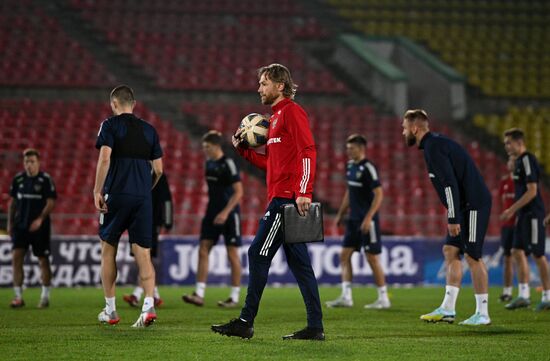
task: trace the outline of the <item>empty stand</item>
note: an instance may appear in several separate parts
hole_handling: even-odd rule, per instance
[[[424,44],[460,72],[466,75],[470,84],[480,88],[485,95],[500,97],[523,98],[550,98],[550,53],[546,45],[550,39],[547,14],[550,10],[550,3],[545,1],[508,1],[504,0],[492,1],[455,0],[445,1],[423,0],[398,1],[388,0],[328,0],[342,17],[351,22],[354,28],[363,32],[368,36],[405,36]]]
[[[257,88],[256,69],[261,66],[275,62],[280,62],[290,67],[296,75],[296,82],[301,85],[301,91],[313,93],[345,94],[347,90],[344,84],[333,77],[331,73],[307,54],[299,42],[306,40],[322,40],[327,33],[321,28],[314,17],[308,16],[292,1],[288,0],[268,5],[254,1],[222,0],[203,2],[192,1],[156,2],[148,2],[136,7],[123,0],[90,2],[83,0],[72,0],[71,4],[81,11],[82,16],[102,32],[110,43],[114,44],[136,64],[141,66],[155,79],[158,87],[165,89],[209,90],[228,91],[250,91]]]
[[[97,63],[89,52],[64,33],[57,22],[32,5],[32,1],[24,0],[8,0],[0,2],[0,52],[2,56],[0,60],[0,85],[21,86],[78,87],[98,87],[112,85],[115,80],[101,64]]]

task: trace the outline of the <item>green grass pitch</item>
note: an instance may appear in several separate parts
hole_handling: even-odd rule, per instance
[[[116,326],[98,325],[97,315],[103,306],[102,292],[99,288],[53,289],[50,309],[36,309],[40,289],[27,289],[23,295],[27,305],[22,309],[13,310],[8,307],[12,294],[11,289],[0,289],[0,359],[5,360],[244,360],[504,360],[550,360],[550,312],[536,313],[530,310],[507,311],[496,301],[500,289],[491,288],[490,309],[493,325],[479,328],[470,328],[453,324],[428,324],[419,320],[420,314],[428,312],[440,304],[443,288],[389,289],[393,307],[389,310],[364,310],[363,305],[374,300],[376,291],[372,288],[354,288],[354,307],[350,309],[323,309],[327,341],[323,342],[301,341],[282,341],[280,336],[305,327],[305,311],[298,288],[266,288],[255,326],[255,335],[251,340],[223,337],[210,331],[210,324],[227,321],[238,316],[239,310],[218,309],[216,302],[227,297],[228,288],[207,288],[206,306],[199,308],[184,304],[179,297],[192,288],[161,287],[161,294],[166,303],[157,310],[159,320],[150,328],[137,330],[130,327],[137,317],[139,310],[131,308],[122,301],[122,294],[130,292],[130,288],[118,288],[117,309],[122,321]],[[473,313],[475,305],[472,288],[464,288],[459,296],[456,321],[464,320]],[[321,292],[322,303],[339,295],[338,287],[322,287]],[[533,300],[540,301],[540,295],[533,292]]]

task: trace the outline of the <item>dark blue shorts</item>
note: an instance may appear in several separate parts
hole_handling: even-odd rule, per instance
[[[528,213],[526,214],[518,214],[514,235],[513,248],[525,250],[524,251],[526,255],[533,253],[536,257],[545,256],[545,229],[543,224],[544,214],[536,214]]]
[[[135,243],[144,248],[151,248],[152,244],[152,202],[151,197],[138,197],[129,195],[111,194],[106,196],[106,201],[108,209],[108,213],[100,214],[99,227],[99,235],[102,240],[107,242],[113,246],[117,246],[121,236],[125,230],[128,230],[129,238],[130,243]]]
[[[50,255],[50,222],[48,221],[43,223],[40,229],[34,232],[30,232],[27,230],[23,230],[14,228],[12,232],[12,249],[21,249],[28,250],[29,246],[31,246],[33,255],[37,257],[46,257]]]
[[[512,226],[508,227],[501,227],[501,246],[503,250],[504,255],[507,256],[511,256],[511,250],[513,246],[514,234],[514,228],[515,227]]]
[[[240,216],[239,212],[231,212],[224,225],[215,225],[213,222],[215,218],[207,216],[208,217],[203,218],[201,228],[200,240],[209,240],[214,242],[215,245],[218,242],[220,235],[223,235],[226,246],[235,246],[240,247],[242,244],[241,233]]]
[[[465,210],[462,213],[461,231],[459,236],[453,237],[447,234],[446,244],[454,246],[460,249],[461,253],[466,253],[475,260],[479,260],[482,256],[482,250],[486,233],[488,228],[491,210],[491,206],[484,207],[486,208]]]
[[[342,247],[353,248],[357,251],[360,251],[363,246],[366,252],[372,254],[380,254],[382,250],[381,243],[381,238],[379,222],[378,218],[374,218],[373,220],[368,234],[363,234],[360,228],[362,221],[354,220],[348,220]]]

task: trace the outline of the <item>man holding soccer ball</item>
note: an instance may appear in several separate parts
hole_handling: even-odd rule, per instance
[[[316,151],[307,116],[304,110],[292,100],[296,92],[296,87],[287,68],[279,64],[272,64],[259,69],[259,94],[264,105],[271,105],[273,113],[270,119],[270,126],[265,155],[248,148],[241,138],[242,128],[232,138],[234,146],[243,157],[259,168],[266,171],[269,203],[265,214],[260,222],[257,234],[248,251],[249,263],[249,283],[245,304],[239,317],[225,324],[213,325],[212,330],[223,335],[251,338],[254,332],[253,323],[258,311],[260,300],[266,284],[271,261],[278,249],[282,244],[290,268],[298,283],[307,310],[307,327],[282,338],[286,339],[324,340],[322,313],[317,283],[306,245],[302,243],[296,244],[283,244],[283,235],[281,227],[281,206],[288,204],[295,204],[300,215],[305,215],[310,209],[315,171]]]

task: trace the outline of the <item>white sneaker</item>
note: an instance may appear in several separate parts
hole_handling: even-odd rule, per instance
[[[389,300],[379,300],[379,299],[374,302],[375,303],[368,304],[363,307],[366,309],[389,309],[391,306],[391,304]]]
[[[132,327],[137,328],[144,328],[149,326],[153,324],[157,318],[155,310],[152,306],[150,309],[146,311],[141,313],[138,319],[132,326]]]
[[[353,300],[351,299],[347,299],[341,296],[340,297],[332,301],[328,301],[325,303],[327,307],[332,308],[340,307],[344,307],[348,308],[353,306]]]
[[[106,313],[106,309],[104,308],[98,315],[98,321],[102,323],[107,323],[112,325],[117,324],[120,320],[120,319],[116,311],[113,311],[109,314]]]

